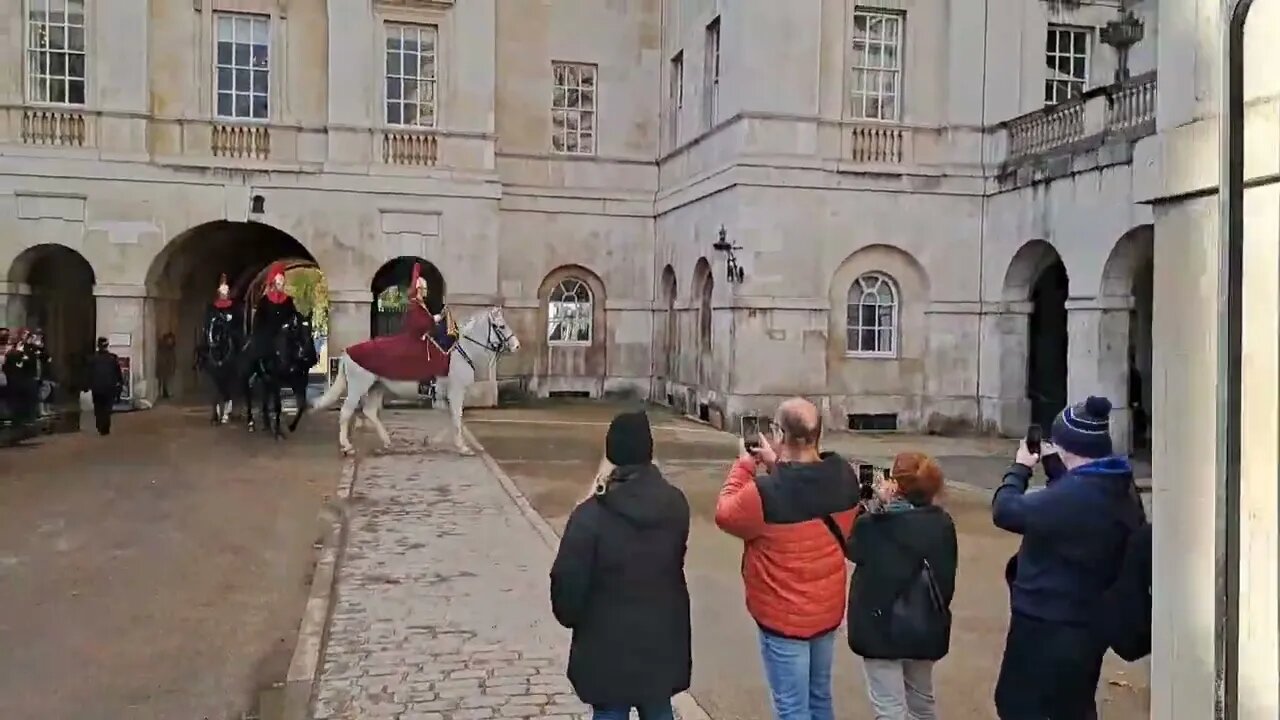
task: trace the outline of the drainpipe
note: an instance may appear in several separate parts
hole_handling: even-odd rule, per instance
[[[1245,23],[1253,0],[1223,0],[1222,9],[1222,95],[1220,99],[1220,143],[1218,303],[1218,372],[1215,525],[1215,720],[1235,720],[1238,716],[1240,562],[1242,282],[1243,251],[1244,135],[1243,47]]]
[[[988,206],[988,193],[985,185],[988,174],[987,159],[988,141],[987,118],[987,80],[989,21],[989,10],[990,0],[983,0],[983,40],[982,44],[980,125],[982,129],[980,139],[980,155],[979,162],[981,178],[980,199],[979,251],[977,255],[978,276],[977,349],[977,369],[975,387],[975,399],[979,428],[985,423],[982,406],[982,382],[984,342],[983,323],[985,314],[984,303],[984,285],[986,221]]]

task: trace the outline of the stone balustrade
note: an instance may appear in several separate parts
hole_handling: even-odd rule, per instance
[[[1006,163],[1048,154],[1069,152],[1089,140],[1104,140],[1109,136],[1123,136],[1134,139],[1154,133],[1156,89],[1156,73],[1152,72],[1115,84],[1094,88],[1068,101],[1023,115],[1003,123],[1001,127],[1006,136]]]
[[[910,128],[901,125],[877,123],[852,124],[849,129],[849,151],[847,156],[853,163],[868,164],[898,165],[904,162],[904,149],[909,138]]]
[[[439,160],[439,143],[437,135],[434,131],[422,129],[389,128],[382,131],[381,155],[382,163],[390,165],[425,166],[436,166]]]
[[[215,123],[211,129],[210,150],[213,157],[266,160],[271,157],[271,132],[269,127],[265,125],[229,124]]]
[[[56,108],[27,108],[22,110],[20,125],[20,139],[23,144],[62,147],[82,147],[92,143],[89,124],[84,113],[77,110]]]

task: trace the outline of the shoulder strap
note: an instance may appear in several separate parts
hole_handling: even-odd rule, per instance
[[[838,524],[832,515],[823,515],[820,519],[824,524],[833,536],[841,550],[842,555],[849,559],[847,548],[847,540],[840,529]]]

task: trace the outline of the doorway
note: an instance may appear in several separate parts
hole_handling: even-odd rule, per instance
[[[1059,258],[1042,270],[1033,285],[1031,294],[1032,310],[1029,316],[1028,345],[1029,349],[1026,393],[1031,405],[1031,419],[1047,431],[1058,413],[1067,405],[1068,347],[1068,331],[1066,303],[1069,293],[1068,277],[1065,266]]]

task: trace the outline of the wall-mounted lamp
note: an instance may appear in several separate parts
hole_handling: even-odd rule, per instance
[[[1114,81],[1118,83],[1129,79],[1128,60],[1129,49],[1144,38],[1144,26],[1141,20],[1135,16],[1131,10],[1126,9],[1118,20],[1107,23],[1100,32],[1100,38],[1103,43],[1116,49],[1118,57],[1118,63]]]
[[[719,229],[717,241],[711,246],[714,250],[727,253],[726,264],[726,274],[729,282],[740,284],[744,281],[745,274],[743,268],[739,265],[734,250],[742,250],[741,246],[731,244],[727,239],[727,232],[723,224]]]

